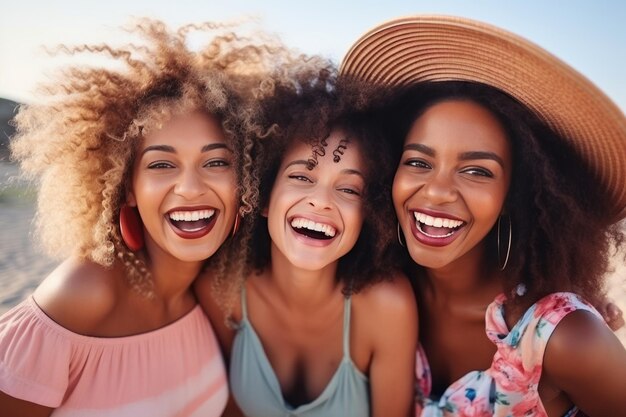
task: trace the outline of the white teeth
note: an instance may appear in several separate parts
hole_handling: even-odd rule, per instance
[[[414,212],[414,215],[416,222],[425,224],[426,225],[439,228],[443,227],[446,228],[455,228],[460,226],[464,223],[462,221],[444,218],[437,218],[424,214],[425,213]]]
[[[215,209],[205,209],[207,210],[185,211],[177,211],[169,213],[170,219],[174,221],[197,221],[203,219],[210,219],[215,213]]]
[[[323,232],[326,236],[330,237],[334,237],[336,234],[336,229],[332,226],[327,224],[319,223],[313,221],[308,219],[300,218],[296,218],[291,221],[291,226],[295,228],[304,228],[310,230],[319,232]]]

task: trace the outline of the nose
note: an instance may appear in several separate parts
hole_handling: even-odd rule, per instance
[[[454,182],[450,175],[444,172],[439,172],[431,176],[425,183],[422,188],[422,192],[427,199],[432,203],[437,205],[442,204],[450,203],[456,200],[458,195]]]
[[[307,203],[311,206],[317,209],[322,210],[326,210],[332,208],[332,197],[330,192],[326,186],[320,185],[320,186],[313,188],[310,193],[307,197]]]
[[[206,185],[203,180],[201,175],[194,169],[185,169],[180,175],[174,189],[174,193],[188,200],[192,200],[202,195],[206,192]]]

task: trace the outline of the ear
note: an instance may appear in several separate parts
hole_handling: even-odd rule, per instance
[[[500,216],[507,215],[511,214],[510,213],[509,207],[510,205],[508,199],[506,199],[503,204],[500,211]]]
[[[133,207],[137,207],[137,202],[135,197],[133,191],[129,189],[129,190],[126,191],[126,204],[129,206]]]
[[[261,215],[266,218],[268,217],[268,214],[269,210],[267,206],[265,206],[261,212]]]

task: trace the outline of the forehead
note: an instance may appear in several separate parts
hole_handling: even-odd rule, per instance
[[[292,141],[287,148],[281,165],[286,165],[292,161],[298,159],[307,161],[312,159],[317,161],[316,167],[323,166],[336,166],[342,169],[350,168],[353,169],[363,170],[363,157],[359,141],[348,137],[342,130],[333,130],[327,138],[322,142],[313,143],[313,144],[297,140]]]
[[[162,124],[161,128],[156,128],[149,131],[143,138],[143,142],[145,146],[158,143],[166,143],[173,146],[196,141],[201,142],[226,142],[226,138],[223,131],[221,124],[218,118],[212,115],[198,111],[173,116]]]
[[[439,147],[454,146],[471,150],[486,149],[502,152],[508,152],[510,147],[509,140],[503,125],[493,113],[478,103],[468,100],[449,100],[437,103],[427,108],[425,112],[415,120],[407,136],[406,142],[424,143],[435,148]]]

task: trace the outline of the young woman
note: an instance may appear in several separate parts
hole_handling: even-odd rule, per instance
[[[251,209],[244,201],[254,200],[255,186],[242,164],[252,140],[246,129],[251,126],[247,92],[262,80],[261,64],[270,62],[268,51],[234,35],[218,36],[197,53],[186,47],[185,33],[198,27],[185,27],[172,34],[160,22],[140,21],[135,30],[147,40],[147,44],[116,49],[105,45],[76,47],[71,52],[107,53],[126,70],[70,68],[59,84],[48,86],[48,102],[23,108],[17,116],[18,134],[12,145],[13,154],[27,173],[40,180],[38,203],[38,236],[51,252],[69,257],[41,283],[33,295],[0,318],[0,406],[3,416],[220,416],[228,396],[225,367],[212,329],[190,286],[203,267],[224,271],[228,258],[239,252],[236,231],[242,213]],[[242,66],[249,69],[245,77],[238,75]]]
[[[212,297],[205,281],[198,280],[200,299],[216,324],[223,348],[230,361],[230,386],[237,405],[249,417],[286,415],[303,416],[405,416],[413,412],[415,351],[417,340],[417,313],[411,288],[406,278],[394,271],[388,249],[395,236],[394,223],[388,224],[393,214],[388,195],[393,169],[387,156],[381,133],[364,104],[371,100],[366,91],[335,80],[322,72],[318,79],[296,76],[284,83],[277,81],[270,98],[262,105],[269,123],[276,123],[273,135],[262,140],[258,163],[261,182],[261,213],[252,232],[250,272],[230,316],[234,326],[224,326],[222,311]]]
[[[406,85],[397,95],[389,115],[399,162],[393,186],[393,199],[403,241],[413,262],[407,268],[414,278],[420,314],[420,346],[417,370],[422,399],[418,403],[418,416],[572,416],[581,410],[588,416],[626,415],[626,351],[590,303],[602,302],[602,279],[615,246],[624,241],[623,229],[614,223],[626,214],[626,120],[622,112],[589,82],[551,55],[521,38],[490,26],[458,18],[420,16],[388,22],[365,35],[350,51],[343,64],[343,71],[366,79]]]

